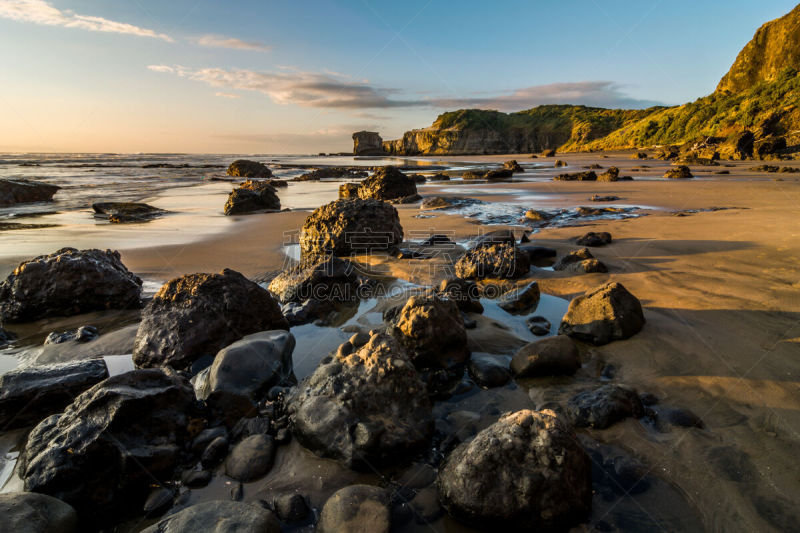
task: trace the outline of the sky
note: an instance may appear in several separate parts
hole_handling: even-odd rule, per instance
[[[790,11],[798,0],[670,0],[509,0],[305,1],[263,0],[0,0],[0,152],[68,152],[307,153],[351,151],[351,133],[363,129],[380,132],[384,139],[399,138],[405,130],[429,126],[441,112],[467,107],[516,111],[551,102],[629,108],[681,104],[709,94],[760,25]]]

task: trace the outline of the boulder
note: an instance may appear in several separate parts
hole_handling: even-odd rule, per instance
[[[513,173],[518,172],[525,172],[524,168],[515,160],[508,160],[503,163],[503,169],[509,170]]]
[[[607,267],[603,263],[596,259],[586,247],[578,250],[574,250],[565,256],[559,259],[553,266],[553,270],[575,273],[603,273],[608,271]]]
[[[576,244],[583,246],[597,247],[606,245],[612,243],[612,237],[610,233],[606,232],[588,232],[576,240]]]
[[[17,179],[0,179],[0,206],[7,206],[21,203],[42,202],[51,201],[55,193],[62,188],[49,184]]]
[[[422,209],[445,209],[480,203],[480,201],[475,199],[459,197],[452,197],[434,196],[424,198],[420,207]]]
[[[140,304],[142,281],[129,271],[121,261],[119,252],[93,249],[79,251],[73,248],[64,248],[52,254],[43,255],[22,263],[0,284],[0,322],[25,322],[53,316],[66,316],[110,309],[137,308]]]
[[[248,186],[234,189],[229,195],[224,207],[224,211],[225,215],[234,215],[261,212],[278,211],[281,209],[280,200],[274,187],[267,182],[248,182]]]
[[[541,210],[531,209],[526,212],[524,216],[527,221],[540,222],[544,222],[552,219],[557,215]]]
[[[564,530],[583,521],[591,507],[591,463],[568,423],[551,410],[537,411],[523,410],[504,415],[497,422],[480,432],[470,441],[459,445],[450,455],[440,469],[437,481],[441,503],[451,515],[472,527],[494,530]]]
[[[416,185],[413,180],[408,177],[394,166],[388,166],[380,168],[371,176],[364,180],[358,190],[358,196],[363,199],[372,199],[396,202],[400,200],[412,197],[417,196],[417,190]]]
[[[664,176],[665,178],[672,179],[686,179],[694,177],[688,167],[684,165],[680,165],[673,168],[668,169]]]
[[[498,306],[506,311],[510,313],[521,314],[532,312],[538,305],[540,298],[540,290],[537,282],[533,281],[526,286],[509,291],[501,295],[498,299]]]
[[[560,168],[568,166],[568,164],[566,161],[562,160],[558,159],[560,160],[556,160],[554,164],[554,168]]]
[[[570,302],[568,310],[562,320],[558,334],[565,334],[578,339],[598,345],[606,344],[614,340],[627,339],[642,329],[645,320],[639,300],[629,292],[621,283],[610,282],[588,291],[583,295],[575,298]]]
[[[545,150],[540,153],[541,157],[554,157],[556,154],[556,150],[552,149],[547,149]]]
[[[353,532],[390,533],[392,521],[389,495],[381,488],[369,485],[352,485],[340,489],[327,500],[322,509],[317,527],[318,533],[349,533]]]
[[[140,510],[152,484],[171,478],[186,439],[190,413],[196,401],[190,382],[176,374],[155,369],[133,371],[108,378],[83,393],[61,414],[49,417],[34,428],[29,435],[18,468],[25,490],[54,496],[72,505],[78,512],[82,520],[99,525],[118,522],[121,516]]]
[[[597,429],[604,429],[625,418],[630,417],[639,418],[643,416],[644,410],[639,397],[636,391],[610,384],[596,389],[581,392],[572,397],[567,403],[567,410],[574,424],[579,427],[589,427]]]
[[[245,438],[235,446],[226,459],[225,468],[226,474],[233,479],[243,482],[252,482],[266,475],[272,467],[274,458],[276,445],[271,435],[257,434]]]
[[[469,374],[478,385],[489,388],[502,386],[509,382],[512,376],[505,359],[488,353],[473,353],[468,364],[468,370]]]
[[[45,345],[54,344],[61,344],[67,342],[85,343],[97,339],[99,335],[97,328],[93,326],[82,326],[76,329],[59,332],[53,332],[49,333],[44,342]]]
[[[512,244],[497,244],[489,246],[482,246],[466,252],[455,264],[456,275],[465,279],[481,279],[488,278],[515,279],[526,276],[530,270],[530,262],[526,253],[522,253]]]
[[[102,202],[92,204],[92,208],[96,215],[106,215],[108,220],[112,223],[123,223],[144,222],[163,215],[166,211],[144,203],[126,202]]]
[[[527,254],[528,258],[532,262],[548,258],[557,257],[557,250],[547,247],[539,246],[532,244],[523,244],[518,247],[518,251]]]
[[[305,519],[311,511],[309,508],[305,498],[301,494],[295,493],[286,493],[278,496],[274,499],[274,508],[279,518],[284,522],[288,524],[296,523]]]
[[[274,386],[280,385],[293,379],[292,353],[295,346],[295,337],[287,331],[277,330],[260,332],[246,336],[223,349],[215,356],[201,394],[204,398],[218,391],[222,391],[243,396],[258,402]]]
[[[343,256],[357,254],[394,252],[403,239],[403,232],[397,210],[391,205],[382,201],[373,199],[341,199],[317,208],[305,221],[300,236],[301,255],[304,259],[328,255]]]
[[[204,356],[211,357],[224,347],[248,334],[277,329],[289,329],[288,324],[270,293],[236,271],[226,269],[218,274],[193,274],[174,279],[162,286],[144,310],[135,341],[133,353],[134,363],[139,367],[171,366],[177,369],[187,368],[195,361]]]
[[[633,159],[641,160],[648,159],[648,157],[647,153],[643,152],[637,152],[633,154],[632,154],[630,158]]]
[[[551,327],[551,322],[544,317],[540,316],[534,316],[527,319],[526,323],[529,329],[534,335],[539,336],[545,336],[549,334]]]
[[[258,505],[233,501],[214,500],[196,504],[177,512],[142,530],[141,533],[267,533],[280,533],[280,525],[272,512]]]
[[[597,178],[597,181],[602,182],[614,182],[619,180],[619,174],[620,172],[618,168],[614,166],[608,168],[605,172],[601,173]]]
[[[511,370],[518,377],[533,377],[557,375],[573,375],[581,366],[578,350],[575,344],[569,337],[562,335],[542,339],[528,344],[520,349],[513,357],[511,363]]]
[[[237,177],[262,179],[271,178],[272,176],[272,171],[265,165],[259,162],[248,160],[236,160],[227,168],[227,175]]]
[[[17,492],[0,494],[0,515],[2,519],[1,530],[11,533],[78,533],[78,517],[76,511],[71,506],[56,498],[47,495],[28,492]]]
[[[752,158],[754,149],[755,137],[754,133],[749,130],[745,130],[729,137],[726,141],[720,148],[720,156],[725,159],[734,160],[744,160]]]
[[[478,287],[475,282],[454,277],[445,279],[441,282],[437,289],[437,293],[442,297],[455,302],[459,309],[464,312],[471,313],[483,313],[484,308],[480,301],[480,295]]]
[[[357,198],[360,184],[356,183],[344,183],[339,186],[339,198]]]
[[[353,154],[357,156],[376,155],[384,155],[385,151],[383,147],[383,141],[378,132],[360,131],[352,134],[352,138],[354,142],[354,147]]]
[[[590,170],[591,171],[587,171],[569,174],[567,173],[558,175],[553,178],[554,181],[597,181],[597,176],[595,172]]]
[[[419,368],[434,367],[447,367],[463,362],[469,358],[469,351],[467,347],[467,337],[461,312],[454,301],[442,298],[434,294],[411,296],[389,324],[388,331],[405,349],[412,362]]]
[[[367,468],[395,462],[400,458],[414,453],[426,445],[433,431],[431,408],[426,389],[404,348],[393,338],[384,334],[375,334],[355,352],[351,343],[345,343],[335,355],[324,359],[313,373],[287,394],[285,401],[294,435],[301,444],[318,455],[337,459],[349,468]]]
[[[306,301],[311,298],[322,301],[349,302],[357,300],[357,289],[360,283],[361,279],[352,263],[334,256],[327,257],[313,257],[288,270],[284,270],[275,277],[269,284],[269,291],[278,297],[281,303]]]
[[[590,201],[595,202],[609,202],[616,201],[620,200],[620,197],[614,195],[610,195],[606,196],[596,194],[591,197],[590,196]]]
[[[105,361],[101,359],[95,359],[40,366],[23,367],[0,375],[0,427],[6,430],[35,425],[48,416],[62,411],[78,395],[109,376]]]
[[[490,180],[507,179],[513,177],[513,170],[506,168],[499,169],[493,169],[486,172],[483,176],[484,179]]]
[[[472,240],[473,248],[479,248],[485,246],[491,246],[497,244],[503,244],[514,245],[516,242],[515,236],[513,230],[507,229],[502,229],[500,230],[495,230],[480,234]]]
[[[350,179],[363,178],[368,175],[366,171],[348,167],[324,167],[310,171],[292,179],[292,181],[319,181],[322,179]]]

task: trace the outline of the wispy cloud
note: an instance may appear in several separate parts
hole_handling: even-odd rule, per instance
[[[237,94],[222,92],[217,92],[216,91],[215,96],[230,99],[239,99],[241,96]]]
[[[0,0],[0,18],[51,26],[81,29],[91,31],[123,34],[160,39],[169,42],[173,42],[172,38],[165,34],[156,32],[152,30],[125,23],[113,21],[100,17],[77,14],[69,10],[60,10],[44,0]]]
[[[272,48],[267,44],[255,41],[245,41],[240,39],[227,37],[219,35],[214,35],[211,34],[198,37],[192,40],[195,44],[206,47],[219,48],[224,48],[264,52],[268,51]]]

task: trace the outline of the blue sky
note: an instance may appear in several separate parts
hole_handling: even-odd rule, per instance
[[[513,111],[544,103],[578,103],[608,107],[644,107],[656,104],[681,104],[712,92],[742,47],[760,25],[793,9],[794,1],[618,1],[612,0],[457,2],[440,0],[319,2],[175,0],[0,0],[0,151],[233,152],[295,153],[350,150],[350,133],[359,129],[377,130],[388,140],[411,128],[428,126],[441,111],[463,107],[481,107]]]

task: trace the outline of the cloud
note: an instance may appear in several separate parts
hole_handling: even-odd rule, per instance
[[[241,96],[237,94],[221,92],[217,92],[216,91],[215,96],[230,99],[239,99]]]
[[[611,81],[586,81],[584,82],[554,83],[517,89],[502,95],[465,98],[449,98],[431,100],[437,106],[450,109],[461,108],[477,108],[494,109],[502,111],[517,111],[545,104],[578,104],[596,107],[611,108],[644,108],[663,104],[653,101],[636,99],[625,94],[621,85]]]
[[[125,34],[159,39],[169,42],[173,42],[172,38],[167,35],[126,23],[118,22],[99,17],[77,14],[69,10],[60,10],[44,0],[1,0],[0,5],[0,18],[43,25],[82,29],[90,31]]]
[[[271,46],[260,42],[252,41],[246,41],[235,38],[230,38],[218,35],[213,35],[209,34],[193,39],[194,43],[201,46],[215,48],[226,48],[242,50],[256,51],[265,52],[270,50]]]
[[[175,68],[165,65],[149,65],[147,68],[152,71],[156,72],[165,73],[171,73],[175,72]]]

